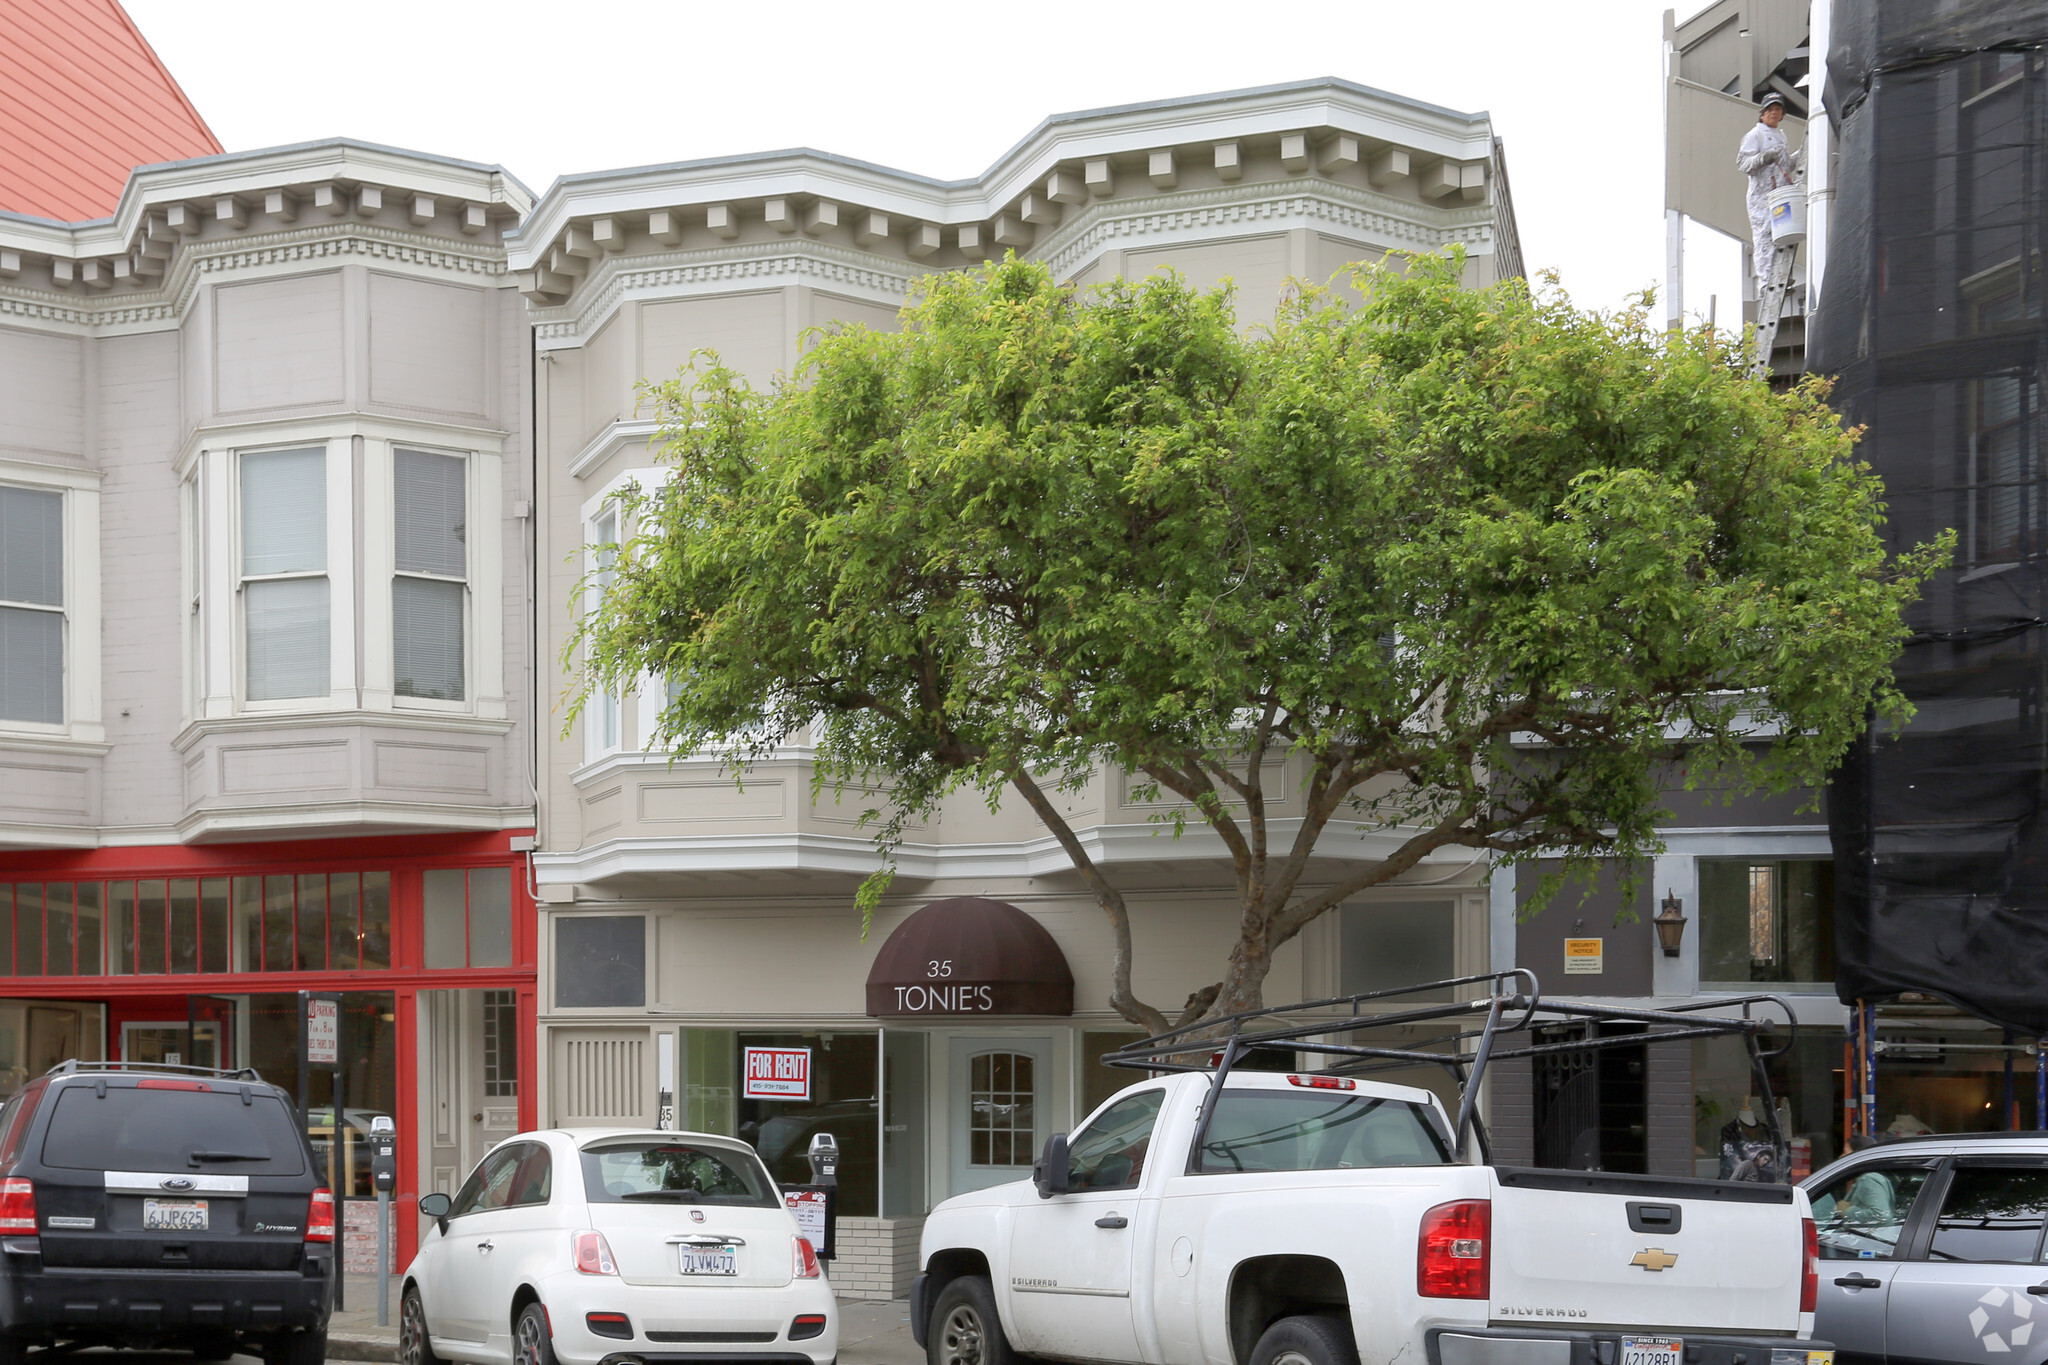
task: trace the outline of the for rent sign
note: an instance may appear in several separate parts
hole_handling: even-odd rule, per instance
[[[806,1048],[745,1047],[743,1051],[743,1097],[751,1099],[792,1100],[809,1100],[811,1096],[810,1065],[812,1052]]]

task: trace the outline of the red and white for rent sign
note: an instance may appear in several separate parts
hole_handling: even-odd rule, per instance
[[[743,1097],[753,1099],[788,1100],[809,1100],[811,1096],[810,1069],[810,1048],[745,1047],[743,1051]]]

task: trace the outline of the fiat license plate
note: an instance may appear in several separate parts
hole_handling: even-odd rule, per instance
[[[1654,1336],[1624,1336],[1621,1341],[1621,1365],[1682,1365],[1684,1352],[1682,1338]]]
[[[681,1246],[681,1272],[685,1275],[737,1276],[736,1246],[728,1244],[721,1246]]]
[[[209,1206],[206,1200],[176,1200],[145,1198],[143,1210],[143,1229],[184,1232],[209,1230]]]

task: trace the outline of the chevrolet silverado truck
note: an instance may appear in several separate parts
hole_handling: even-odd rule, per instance
[[[1819,1264],[1808,1196],[1797,1186],[1488,1165],[1467,1104],[1454,1124],[1433,1092],[1325,1070],[1285,1073],[1231,1068],[1257,1048],[1233,1042],[1222,1060],[1140,1081],[1109,1098],[1070,1138],[1054,1135],[1030,1179],[950,1198],[925,1222],[910,1324],[931,1365],[1012,1365],[1017,1356],[1158,1365],[1833,1365],[1832,1348],[1812,1339]],[[1503,1006],[1498,996],[1468,1081],[1475,1086]],[[1664,1029],[1696,1036],[1724,1025],[1679,1014]],[[1604,1017],[1613,1010],[1544,1004],[1544,1013]],[[1528,1024],[1541,1017],[1527,995],[1506,1001]],[[1303,1046],[1298,1028],[1267,1044],[1269,1053]],[[1442,1017],[1430,1007],[1389,1018]]]

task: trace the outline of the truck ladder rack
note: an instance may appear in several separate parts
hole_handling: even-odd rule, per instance
[[[1490,1155],[1487,1137],[1475,1109],[1486,1068],[1495,1061],[1711,1037],[1743,1038],[1773,1143],[1782,1158],[1786,1149],[1764,1063],[1795,1045],[1799,1023],[1789,1003],[1777,995],[1747,995],[1652,1010],[1543,998],[1535,973],[1519,968],[1250,1011],[1178,1027],[1103,1055],[1105,1065],[1148,1072],[1213,1071],[1215,1077],[1196,1129],[1197,1153],[1205,1141],[1218,1096],[1232,1068],[1249,1056],[1287,1057],[1290,1069],[1301,1053],[1323,1059],[1323,1072],[1344,1075],[1417,1065],[1441,1066],[1459,1083],[1460,1099],[1452,1146],[1462,1156],[1469,1135],[1476,1135],[1483,1155]],[[1406,1047],[1361,1043],[1352,1037],[1357,1031],[1429,1023],[1450,1024],[1449,1030]],[[1766,1003],[1782,1012],[1787,1035],[1782,1044],[1765,1050],[1759,1036],[1778,1022],[1752,1015],[1753,1007]],[[1561,1041],[1541,1041],[1536,1031],[1576,1023],[1589,1025],[1589,1036]],[[1592,1031],[1602,1024],[1642,1025],[1644,1031],[1600,1036]],[[1362,1012],[1365,1005],[1395,1007],[1389,1012]],[[1741,1014],[1705,1013],[1739,1009]]]

